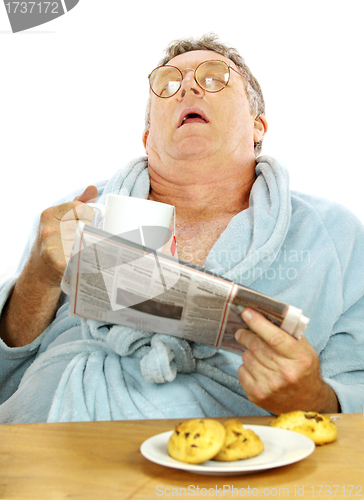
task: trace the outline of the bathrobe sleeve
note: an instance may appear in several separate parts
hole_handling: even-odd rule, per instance
[[[362,412],[364,407],[364,226],[356,216],[346,209],[338,205],[323,203],[319,211],[329,235],[335,246],[341,270],[341,280],[335,293],[340,293],[341,310],[336,311],[337,319],[333,327],[332,333],[326,345],[320,354],[322,373],[325,381],[335,390],[343,413]]]
[[[24,373],[35,358],[41,341],[43,335],[39,337],[31,344],[17,348],[9,348],[0,338],[0,404],[7,400],[16,390]],[[14,277],[4,282],[0,286],[0,316],[1,316],[8,299],[27,260],[35,239],[39,222],[39,216],[34,220],[33,225]]]
[[[24,373],[37,356],[43,341],[47,334],[48,328],[41,335],[30,344],[19,348],[9,348],[0,338],[0,404],[7,400],[17,389]],[[34,220],[27,242],[23,252],[14,277],[0,284],[0,316],[18,278],[28,258],[37,234],[40,218],[39,214]],[[71,200],[83,192],[86,186],[76,190],[65,197],[55,202],[53,207]],[[102,193],[105,185],[105,180],[95,184],[98,189],[99,197]],[[60,301],[60,305],[64,302]]]
[[[36,357],[38,351],[45,333],[44,331],[41,335],[30,344],[22,347],[14,348],[9,348],[0,338],[0,404],[7,400],[17,389],[24,373]],[[16,282],[16,277],[2,284],[0,288],[0,315]]]

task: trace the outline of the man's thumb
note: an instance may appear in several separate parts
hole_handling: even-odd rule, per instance
[[[79,201],[84,203],[94,201],[96,200],[98,193],[98,191],[96,187],[92,185],[91,185],[86,188],[82,194],[76,197],[75,197],[74,201]]]

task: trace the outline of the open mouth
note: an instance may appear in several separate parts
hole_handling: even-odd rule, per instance
[[[186,114],[184,117],[183,117],[181,122],[180,125],[181,126],[185,124],[192,123],[208,123],[208,120],[201,114],[194,112]]]

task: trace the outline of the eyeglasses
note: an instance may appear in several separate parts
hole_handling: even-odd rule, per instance
[[[171,97],[177,93],[181,87],[184,77],[183,73],[186,71],[194,71],[194,78],[197,84],[204,90],[208,92],[215,93],[221,91],[228,85],[230,78],[230,69],[250,82],[247,78],[236,70],[230,65],[221,60],[208,60],[199,64],[195,70],[191,68],[187,68],[182,71],[176,67],[168,65],[158,67],[153,70],[148,77],[151,90],[157,96],[161,98],[167,98]]]

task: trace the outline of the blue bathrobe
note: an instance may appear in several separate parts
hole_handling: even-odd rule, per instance
[[[55,319],[41,335],[29,345],[12,349],[0,342],[0,423],[11,423],[127,419],[212,417],[238,415],[265,415],[270,414],[249,401],[237,378],[237,371],[242,361],[239,355],[217,350],[169,336],[69,316],[67,298],[65,295]],[[305,336],[320,356],[322,376],[337,394],[343,412],[362,412],[364,402],[364,226],[351,212],[334,202],[290,191],[287,171],[272,158],[263,156],[257,160],[256,179],[250,195],[249,208],[234,216],[211,250],[205,262],[206,268],[236,282],[300,308],[310,320]],[[146,157],[142,157],[129,163],[109,180],[98,184],[99,202],[104,203],[108,192],[147,198],[150,188]],[[4,306],[16,280],[16,276],[0,287],[0,308]],[[38,223],[37,219],[19,267],[19,274],[33,244]],[[73,193],[57,203],[71,200],[83,190]],[[96,215],[94,225],[101,226],[101,218]]]

